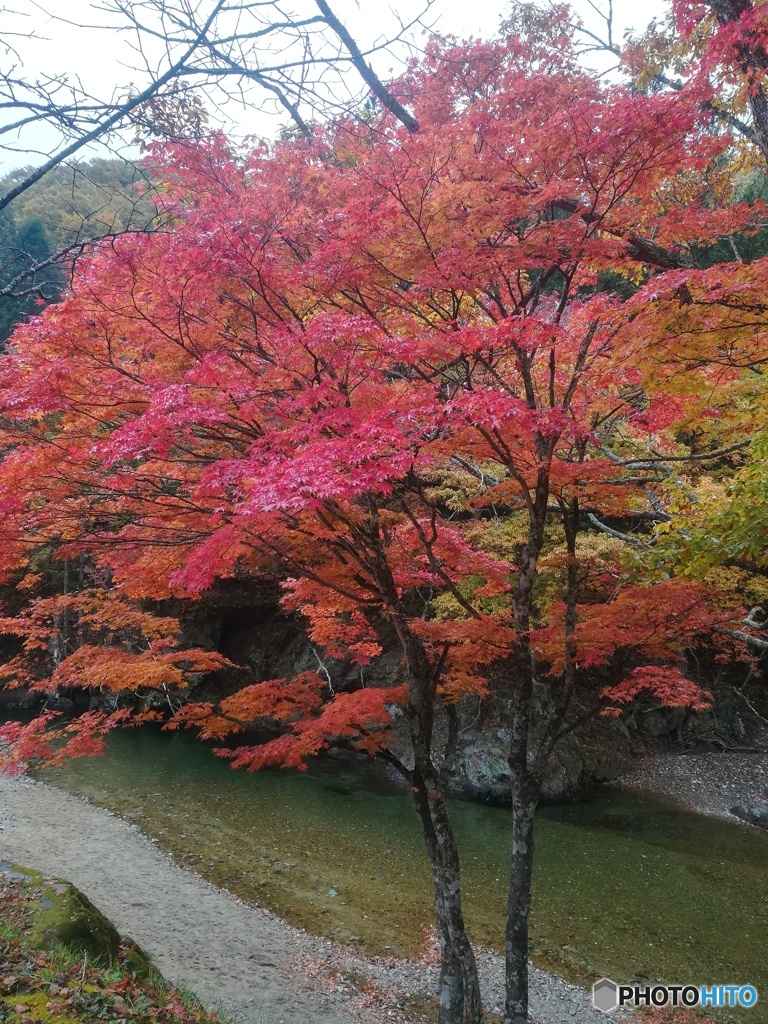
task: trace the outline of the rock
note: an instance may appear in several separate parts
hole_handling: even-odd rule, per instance
[[[462,795],[491,802],[504,802],[509,796],[511,784],[511,776],[506,753],[508,738],[503,728],[474,733],[465,733],[456,756],[456,764],[451,776],[451,789],[458,792]]]
[[[542,796],[546,799],[559,799],[574,795],[578,790],[599,782],[611,781],[626,771],[631,761],[630,745],[623,723],[614,721],[598,720],[564,738],[550,757],[542,784]],[[492,803],[507,803],[511,800],[512,782],[507,757],[509,733],[501,727],[484,727],[478,724],[463,728],[450,781],[450,790],[457,795]]]
[[[123,953],[121,957],[121,966],[126,970],[141,978],[151,978],[158,975],[157,971],[148,955],[135,943],[129,940],[124,940],[122,944]]]
[[[46,710],[53,710],[61,712],[71,712],[75,708],[75,704],[73,700],[67,697],[60,695],[55,695],[48,698],[45,705]]]
[[[43,696],[39,693],[21,688],[12,690],[0,689],[0,711],[4,714],[11,713],[18,710],[28,711],[41,706],[43,702]]]
[[[36,898],[31,901],[32,922],[27,936],[33,947],[52,951],[61,946],[78,955],[86,954],[90,960],[111,964],[118,959],[125,970],[142,977],[156,976],[157,972],[148,955],[131,939],[122,939],[113,925],[87,898],[80,890],[67,881],[47,878],[37,871],[0,859],[0,874],[28,883],[34,889]]]
[[[748,809],[741,805],[735,805],[729,809],[729,812],[735,816],[751,823],[753,819]]]
[[[738,804],[730,808],[730,813],[741,819],[764,829],[768,829],[768,804],[764,803],[745,805]]]
[[[90,959],[109,964],[116,961],[120,945],[120,935],[110,921],[74,886],[62,879],[43,884],[41,897],[33,911],[33,922],[28,936],[32,945],[47,950],[62,946],[77,954],[87,954]]]
[[[111,692],[103,691],[96,691],[90,695],[88,706],[88,711],[96,711],[110,713],[116,710],[119,702],[115,694]]]
[[[16,880],[30,880],[30,873],[24,869],[20,869],[16,866],[5,860],[0,860],[0,873]]]
[[[642,731],[645,735],[655,738],[670,736],[679,732],[685,716],[684,709],[678,708],[673,709],[659,708],[646,711],[643,715],[641,723]]]

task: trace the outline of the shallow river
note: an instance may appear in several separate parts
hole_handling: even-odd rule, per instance
[[[432,919],[428,869],[408,795],[382,777],[330,762],[308,773],[286,771],[234,772],[192,736],[149,732],[115,734],[105,758],[76,761],[42,777],[134,821],[177,859],[217,884],[272,909],[297,925],[379,952],[414,953]],[[532,932],[534,960],[574,980],[590,982],[603,973],[623,981],[635,977],[678,983],[755,983],[768,1004],[768,836],[751,829],[690,815],[666,804],[604,788],[581,802],[546,806],[538,816]],[[475,939],[498,946],[501,940],[510,815],[503,809],[456,801],[451,808],[463,858],[467,915]],[[768,1020],[757,1012],[747,1018]]]

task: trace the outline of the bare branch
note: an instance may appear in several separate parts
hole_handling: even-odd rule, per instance
[[[332,11],[326,0],[315,0],[317,6],[326,21],[342,42],[352,57],[355,68],[374,94],[385,107],[413,133],[419,131],[419,125],[415,118],[407,111],[383,84],[366,62],[361,51],[343,24],[339,20]]]
[[[649,549],[651,545],[640,540],[632,535],[621,532],[608,526],[602,522],[592,513],[587,513],[586,518],[595,528],[602,532],[636,548],[643,549]]]

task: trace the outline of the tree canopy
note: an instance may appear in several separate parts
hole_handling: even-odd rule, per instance
[[[445,801],[446,774],[457,740],[457,707],[465,696],[493,696],[505,715],[514,788],[505,1024],[527,1021],[527,934],[534,813],[548,756],[590,714],[615,714],[643,693],[668,706],[702,709],[712,697],[688,669],[685,656],[705,643],[715,659],[746,659],[764,644],[759,616],[743,607],[744,587],[758,593],[765,572],[761,494],[765,446],[766,256],[745,263],[735,239],[754,239],[765,226],[765,203],[758,193],[744,193],[730,137],[707,122],[696,90],[642,91],[587,74],[567,45],[548,46],[520,31],[472,45],[433,42],[389,90],[420,125],[414,132],[387,108],[366,119],[348,117],[240,157],[221,136],[154,150],[164,229],[109,240],[78,265],[67,298],[20,327],[0,365],[2,568],[21,596],[0,627],[23,641],[18,655],[1,668],[6,681],[46,694],[80,686],[133,692],[123,709],[59,723],[48,715],[0,730],[7,765],[93,752],[113,725],[158,717],[143,705],[149,694],[224,663],[215,652],[183,649],[175,620],[155,613],[162,598],[193,599],[227,576],[271,574],[282,579],[284,605],[304,617],[311,637],[328,655],[365,666],[393,641],[402,656],[391,685],[333,688],[321,673],[252,681],[220,702],[186,703],[170,720],[220,740],[268,720],[279,729],[273,739],[222,750],[236,767],[297,766],[332,744],[382,756],[409,782],[433,870],[442,957],[440,1024],[483,1020],[476,966],[463,921],[458,853]],[[59,560],[88,559],[80,582],[52,596],[34,561],[52,550]],[[394,716],[407,721],[413,760],[400,762],[386,744]]]

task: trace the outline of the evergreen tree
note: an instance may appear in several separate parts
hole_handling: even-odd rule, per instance
[[[27,221],[20,229],[16,228],[11,214],[3,210],[0,214],[0,288],[12,283],[17,276],[26,270],[32,270],[46,261],[51,254],[51,249],[44,226],[39,219]],[[18,290],[26,294],[0,296],[0,344],[4,347],[14,328],[23,318],[37,311],[40,300],[47,301],[55,300],[61,294],[64,280],[60,266],[44,266],[22,282]]]

